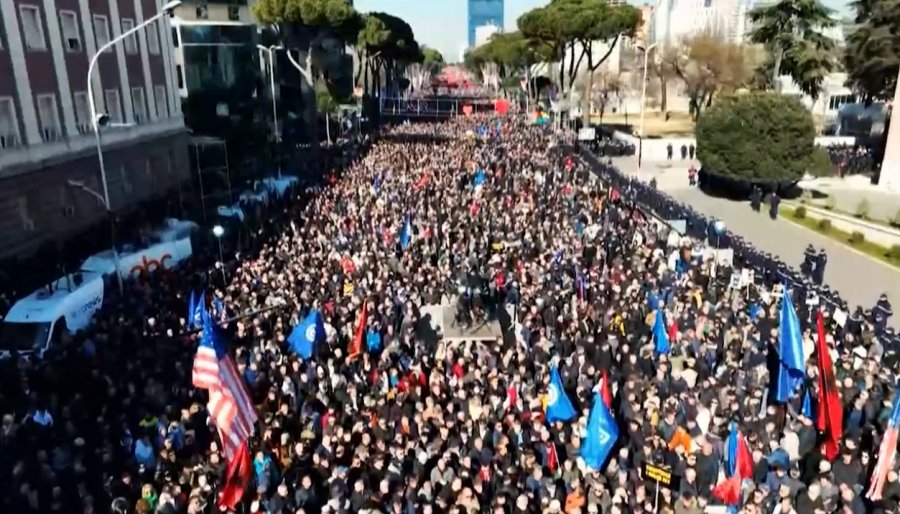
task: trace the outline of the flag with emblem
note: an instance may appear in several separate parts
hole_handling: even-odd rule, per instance
[[[318,310],[312,310],[303,321],[295,326],[286,340],[291,350],[302,358],[307,359],[311,358],[314,353],[316,344],[325,339],[325,333],[324,322],[321,315]]]
[[[600,470],[608,458],[618,438],[618,428],[611,412],[598,391],[595,391],[592,408],[589,417],[581,449],[581,456],[586,467],[592,470]]]
[[[576,413],[572,404],[565,392],[558,368],[554,362],[551,366],[550,382],[547,395],[547,402],[545,410],[545,415],[547,423],[552,423],[556,421],[568,421],[575,417]]]

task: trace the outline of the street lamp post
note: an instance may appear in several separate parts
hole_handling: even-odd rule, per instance
[[[213,234],[217,240],[221,267],[220,267],[223,279],[223,290],[227,285],[227,280],[225,270],[225,266],[223,249],[222,242],[222,237],[225,231],[221,225],[215,225],[212,229]]]
[[[650,52],[656,47],[658,43],[654,43],[645,48],[644,57],[642,81],[642,88],[640,110],[639,137],[639,144],[637,156],[637,161],[638,175],[640,175],[642,168],[642,144],[644,136],[645,105],[646,101],[648,63]]]
[[[720,244],[720,239],[725,230],[725,224],[723,220],[717,220],[713,223],[713,227],[716,234],[716,251],[714,256],[712,269],[712,273],[713,282],[717,281],[718,262],[719,258]]]
[[[170,13],[181,4],[181,0],[172,0],[163,6],[159,12],[142,23],[116,37],[99,48],[90,61],[86,80],[90,111],[94,134],[103,191],[102,203],[106,211],[109,222],[114,263],[116,268],[116,275],[120,291],[124,291],[120,267],[119,256],[116,247],[115,223],[114,223],[104,162],[100,129],[109,122],[108,114],[98,116],[94,94],[92,79],[93,73],[101,54],[118,43],[155,22],[163,16]],[[100,195],[81,184],[80,188],[99,197]]]
[[[273,137],[276,144],[280,142],[280,137],[278,129],[278,123],[277,108],[275,86],[275,79],[274,56],[273,51],[276,50],[283,49],[283,46],[279,45],[272,45],[267,47],[258,43],[257,48],[268,53],[271,94],[272,100],[273,122]],[[278,165],[278,177],[281,178],[281,161],[279,158]]]

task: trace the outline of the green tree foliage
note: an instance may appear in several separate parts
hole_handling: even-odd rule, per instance
[[[254,15],[260,23],[282,29],[285,25],[296,24],[302,24],[321,33],[327,33],[351,43],[355,40],[360,28],[361,20],[360,16],[350,3],[345,0],[258,0],[253,6]]]
[[[759,183],[792,183],[798,181],[807,170],[813,160],[815,129],[811,114],[797,99],[775,93],[746,93],[722,98],[711,107],[698,122],[696,131],[697,135],[698,159],[703,162],[705,172],[736,181]]]
[[[588,71],[593,73],[608,58],[621,36],[632,36],[640,24],[641,18],[640,12],[635,7],[626,4],[613,6],[604,0],[552,0],[550,4],[527,12],[517,20],[518,27],[526,41],[539,42],[547,47],[552,58],[560,63],[559,77],[560,87],[565,90],[572,85],[585,59]],[[599,58],[593,57],[596,44],[607,45],[607,51]]]
[[[440,51],[426,46],[422,45],[421,50],[423,58],[423,64],[427,70],[433,74],[439,73],[445,65],[444,58]]]
[[[392,89],[399,87],[401,72],[409,63],[423,63],[425,57],[424,52],[415,39],[412,28],[402,19],[382,12],[373,12],[365,15],[357,40],[357,50],[360,56],[361,64],[358,74],[362,73],[362,82],[368,91],[372,91],[380,84]]]
[[[771,85],[776,85],[778,77],[783,74],[789,75],[802,91],[815,99],[821,94],[824,78],[835,69],[837,52],[835,42],[823,33],[823,29],[834,27],[836,22],[831,18],[831,11],[816,0],[779,0],[775,3],[762,6],[751,11],[749,17],[754,28],[749,35],[754,43],[763,44],[769,51],[771,58],[763,65]]]
[[[856,12],[855,20],[856,26],[846,39],[844,62],[848,75],[848,84],[868,101],[891,99],[893,95],[900,66],[900,3],[896,0],[858,0],[853,4]]]

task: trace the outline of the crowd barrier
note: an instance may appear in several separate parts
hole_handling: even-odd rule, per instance
[[[852,313],[852,316],[861,316],[865,306],[850,306],[840,296],[839,292],[831,290],[828,286],[816,286],[797,269],[784,263],[778,256],[763,252],[738,235],[726,230],[722,235],[715,232],[714,219],[706,217],[689,206],[681,203],[666,194],[635,178],[624,174],[614,167],[601,162],[588,148],[582,148],[581,153],[599,176],[644,214],[662,223],[669,224],[669,220],[684,220],[685,235],[719,247],[733,250],[733,269],[720,268],[716,281],[726,286],[732,273],[744,268],[752,270],[759,290],[772,290],[776,284],[787,282],[790,286],[801,319],[811,320],[814,311],[813,306],[824,308],[833,317],[838,310],[845,314]],[[900,344],[900,338],[890,331],[889,336],[896,344]],[[819,299],[813,304],[809,303],[810,298]]]

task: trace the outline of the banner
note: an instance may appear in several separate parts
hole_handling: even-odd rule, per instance
[[[680,477],[674,474],[669,468],[654,464],[645,462],[642,469],[642,475],[645,481],[655,482],[658,486],[666,488],[677,492],[680,488]]]

